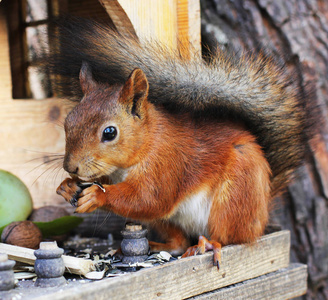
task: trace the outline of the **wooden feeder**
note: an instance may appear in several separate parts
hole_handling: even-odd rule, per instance
[[[180,299],[192,297],[196,299],[287,299],[299,296],[305,293],[307,288],[307,267],[303,264],[289,264],[290,236],[289,231],[279,231],[264,236],[253,246],[240,245],[224,247],[222,251],[222,264],[219,272],[212,262],[212,253],[171,262],[161,266],[142,270],[122,277],[106,279],[74,287],[66,287],[60,290],[48,291],[50,299],[101,299],[105,298],[126,299]],[[50,153],[64,153],[65,144],[63,127],[59,126],[64,120],[67,110],[62,101],[55,98],[40,100],[13,99],[13,92],[21,80],[17,72],[19,56],[10,64],[14,50],[8,46],[19,26],[17,18],[21,1],[12,0],[4,6],[0,2],[0,117],[1,121],[0,138],[0,168],[10,171],[22,179],[31,191],[35,207],[47,205],[65,205],[63,200],[55,194],[55,189],[66,175],[63,171],[56,177],[39,176],[50,167],[41,163],[51,159]],[[173,48],[181,48],[186,58],[191,56],[190,47],[200,51],[200,9],[199,0],[99,0],[102,6],[94,0],[82,1],[73,0],[69,1],[54,1],[61,10],[65,9],[69,13],[84,16],[96,15],[102,17],[109,17],[119,31],[138,36],[139,40],[153,38]]]

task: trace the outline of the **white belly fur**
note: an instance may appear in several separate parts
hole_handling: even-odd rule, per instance
[[[207,191],[202,191],[190,196],[183,201],[178,207],[174,213],[170,218],[171,222],[177,225],[185,231],[189,235],[195,237],[202,235],[208,236],[207,225],[211,207],[212,203],[211,199],[209,199]]]

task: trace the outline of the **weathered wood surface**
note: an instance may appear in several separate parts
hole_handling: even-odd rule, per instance
[[[49,99],[44,101],[26,100],[12,100],[12,86],[10,69],[9,48],[5,8],[1,3],[0,8],[0,108],[0,118],[1,122],[0,135],[0,168],[10,171],[24,181],[31,193],[35,206],[42,206],[48,204],[63,203],[62,199],[54,193],[61,180],[65,176],[64,172],[58,172],[55,162],[51,163],[46,163],[55,158],[52,154],[64,154],[64,142],[63,119],[67,112],[62,100]]]
[[[295,263],[290,265],[286,268],[280,269],[277,271],[227,287],[198,296],[190,298],[190,300],[223,300],[228,299],[241,300],[245,299],[260,300],[266,299],[275,300],[291,299],[305,294],[307,289],[307,266],[302,264]]]
[[[292,184],[287,194],[276,202],[273,219],[284,227],[291,230],[292,244],[291,253],[292,261],[308,264],[309,274],[309,289],[306,299],[328,299],[328,154],[327,150],[328,140],[327,118],[328,90],[328,1],[312,0],[294,0],[284,1],[262,0],[247,1],[243,0],[202,0],[202,41],[211,45],[213,40],[219,41],[221,46],[237,49],[255,50],[260,44],[274,54],[278,54],[287,65],[289,69],[297,74],[299,88],[303,89],[306,85],[312,89],[312,95],[321,106],[325,121],[321,129],[322,134],[316,142],[310,146],[313,150],[316,146],[316,152],[309,155],[307,163],[299,172],[299,179]]]
[[[31,265],[34,265],[36,258],[34,254],[34,250],[32,249],[17,246],[1,243],[0,244],[0,252],[7,254],[9,259],[24,263]],[[92,260],[75,257],[63,255],[62,256],[66,270],[66,272],[79,275],[84,275],[90,272],[95,270],[94,263]]]
[[[11,171],[25,183],[31,192],[35,207],[60,203],[65,203],[55,192],[56,188],[67,175],[62,168],[62,160],[57,154],[63,155],[65,147],[64,138],[63,122],[62,118],[66,113],[62,101],[53,99],[39,101],[19,100],[3,101],[1,104],[0,117],[1,121],[0,140],[0,168]]]
[[[254,246],[237,245],[224,247],[222,250],[222,260],[220,272],[213,264],[213,253],[207,253],[203,255],[186,258],[149,269],[144,269],[132,274],[128,274],[121,277],[115,278],[104,279],[100,281],[65,290],[57,291],[48,295],[50,299],[58,300],[61,299],[82,299],[93,299],[97,298],[98,300],[111,298],[120,299],[181,299],[190,297],[253,278],[275,271],[279,269],[288,267],[289,263],[289,258],[290,236],[288,231],[280,231],[264,236]]]
[[[99,0],[103,5],[119,31],[126,34],[137,35],[141,40],[150,40],[155,39],[173,49],[180,48],[182,53],[188,56],[191,48],[201,51],[200,34],[200,5],[199,0],[173,0],[161,1],[145,0],[141,1],[119,0]]]
[[[5,11],[0,5],[0,46],[1,44],[0,51],[0,72],[0,105],[4,99],[11,99],[12,95],[11,90],[11,81],[10,70],[9,47],[9,42],[7,32],[7,25]]]

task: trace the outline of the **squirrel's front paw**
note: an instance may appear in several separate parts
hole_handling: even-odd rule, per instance
[[[79,193],[81,192],[81,188],[78,186],[78,182],[75,180],[71,178],[67,178],[60,184],[61,185],[57,188],[56,193],[62,196],[66,201],[71,203],[72,206],[76,206],[76,202],[78,201]]]
[[[77,203],[77,207],[75,211],[75,212],[80,213],[87,213],[91,212],[95,210],[99,207],[103,206],[106,200],[105,193],[105,189],[95,184],[85,189],[79,194],[79,198]]]

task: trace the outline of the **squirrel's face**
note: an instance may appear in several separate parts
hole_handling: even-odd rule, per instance
[[[134,70],[124,85],[120,87],[118,86],[109,87],[105,85],[96,83],[93,79],[88,66],[84,64],[81,69],[80,76],[81,85],[84,95],[81,101],[68,115],[65,121],[66,145],[66,151],[64,161],[64,169],[72,175],[77,176],[85,180],[93,180],[100,177],[109,175],[119,169],[126,169],[138,162],[146,144],[145,140],[148,118],[148,109],[151,104],[147,101],[148,87],[148,82],[143,72],[139,69]]]

